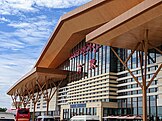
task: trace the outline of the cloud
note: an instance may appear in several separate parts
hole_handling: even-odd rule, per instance
[[[0,19],[0,23],[5,22],[9,22],[11,21],[5,18],[6,17],[1,17]]]
[[[35,63],[43,47],[47,41],[54,26],[53,20],[47,18],[49,17],[45,15],[35,15],[35,17],[27,17],[26,15],[26,19],[20,20],[15,19],[6,24],[5,24],[8,29],[10,29],[10,31],[3,31],[3,28],[0,32],[0,61],[1,68],[0,69],[0,94],[3,94],[3,98],[0,98],[0,107],[5,105],[5,102],[9,102],[11,105],[11,102],[10,97],[6,95],[7,90],[17,81],[25,74],[31,70]],[[6,105],[8,107],[9,105]]]
[[[79,6],[90,1],[91,0],[1,0],[0,3],[1,8],[0,9],[0,13],[5,15],[10,14],[15,15],[13,14],[18,14],[20,12],[38,12],[40,7],[53,8],[67,8],[75,6]]]
[[[38,6],[46,7],[51,8],[67,8],[75,6],[79,6],[90,1],[91,0],[47,0],[49,1],[43,0],[35,0],[35,4]]]
[[[0,3],[1,8],[0,9],[0,13],[3,14],[8,14],[6,15],[11,14],[11,15],[18,14],[21,10],[21,12],[24,11],[34,11],[32,12],[37,11],[37,9],[32,7],[34,1],[30,0],[1,0]]]
[[[17,48],[23,48],[24,47],[24,43],[21,42],[14,38],[13,39],[14,34],[13,33],[5,32],[1,32],[0,30],[0,35],[3,35],[1,36],[0,37],[0,46],[1,50],[4,49],[17,49],[15,48],[19,49]]]
[[[53,20],[48,20],[47,16],[43,15],[40,16],[37,16],[29,18],[24,19],[23,21],[19,21],[15,20],[7,24],[7,27],[11,29],[12,29],[13,27],[14,31],[8,32],[0,31],[0,47],[4,49],[10,49],[14,50],[21,49],[25,48],[27,46],[31,46],[38,45],[39,42],[39,45],[43,46],[47,40],[49,36],[52,31],[52,29],[56,23],[56,21],[54,24]]]
[[[11,103],[11,99],[6,93],[9,88],[24,75],[31,70],[41,52],[41,51],[48,39],[50,35],[60,16],[70,10],[62,9],[63,8],[67,8],[76,6],[80,6],[80,5],[90,1],[91,0],[0,0],[0,14],[1,12],[0,21],[1,26],[0,29],[0,65],[1,65],[0,72],[0,107],[10,107]],[[61,9],[55,9],[60,7]]]
[[[29,51],[23,52],[19,51],[16,53],[8,53],[0,54],[0,66],[1,64],[0,73],[0,103],[0,107],[6,107],[10,108],[11,104],[11,100],[10,96],[6,95],[6,93],[11,86],[22,77],[25,73],[29,72],[29,70],[31,70],[35,62],[35,56],[34,58],[31,51],[31,55],[33,56],[30,56]]]
[[[12,23],[10,24],[7,25],[17,28],[21,28],[28,27],[30,26],[30,23]]]

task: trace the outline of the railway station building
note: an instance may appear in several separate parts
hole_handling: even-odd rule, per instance
[[[47,109],[49,115],[59,116],[61,120],[69,120],[72,116],[79,115],[95,115],[99,116],[100,121],[128,119],[131,120],[140,120],[144,119],[143,113],[149,120],[156,121],[162,121],[162,35],[162,0],[93,0],[92,1],[62,16],[59,21],[49,40],[44,48],[33,69],[14,84],[9,90],[7,94],[11,96],[16,107],[17,96],[22,102],[22,106],[30,108],[30,112],[35,112],[39,115],[45,115]]]

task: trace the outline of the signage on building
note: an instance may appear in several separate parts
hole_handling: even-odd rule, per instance
[[[87,44],[81,48],[82,49],[77,50],[71,54],[69,59],[72,59],[80,55],[81,54],[85,55],[84,56],[88,53],[86,52],[93,51],[94,53],[98,51],[101,46],[101,45],[89,43]]]
[[[95,59],[91,59],[89,62],[90,66],[89,70],[95,69],[97,66],[96,64],[97,60]],[[83,72],[83,68],[85,64],[78,64],[77,66],[78,70],[77,73],[80,74]]]
[[[91,59],[90,62],[90,68],[88,69],[92,70],[90,69],[94,69],[98,66],[96,64],[97,60],[93,59]]]
[[[77,69],[78,67],[78,74],[81,74],[83,71],[83,65],[85,64],[80,65],[82,64],[78,64]]]
[[[86,107],[86,103],[82,103],[84,104],[74,104],[70,105],[70,108],[82,108]]]

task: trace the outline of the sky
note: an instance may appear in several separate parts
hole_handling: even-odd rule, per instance
[[[90,1],[91,0],[0,0],[0,107],[5,108],[11,108],[11,101],[12,103],[11,97],[6,94],[10,87],[23,76],[32,69],[43,49],[55,27],[60,17],[64,14],[76,8],[77,7]]]

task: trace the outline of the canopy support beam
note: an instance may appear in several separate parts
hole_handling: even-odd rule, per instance
[[[31,95],[33,106],[34,106],[33,109],[32,121],[36,120],[35,119],[35,112],[36,104],[40,98],[39,89],[38,91],[39,85],[36,89],[36,85],[37,85],[35,81],[33,84],[32,82],[32,91]],[[37,93],[35,93],[35,90],[37,90]]]
[[[64,80],[58,82],[60,83],[56,84],[55,81],[54,83],[52,79],[46,79],[45,77],[46,81],[45,86],[44,84],[42,89],[41,87],[42,94],[43,94],[47,104],[47,108],[46,113],[48,116],[49,106],[49,102],[50,102],[52,98],[55,94],[59,88],[59,87],[63,81]],[[39,82],[37,82],[39,86],[40,86]],[[52,89],[55,87],[56,87],[56,89]]]
[[[22,88],[19,90],[23,93],[21,94],[19,91],[18,94],[19,98],[21,103],[22,101],[22,103],[24,107],[25,108],[27,104],[25,102],[25,98],[24,94],[25,90],[24,92]]]
[[[157,51],[162,54],[162,51],[159,49],[155,47],[153,47],[153,45],[149,43],[148,36],[148,30],[146,30],[145,35],[145,40],[144,40],[139,44],[138,42],[137,44],[133,51],[132,51],[128,57],[125,62],[121,59],[115,50],[111,47],[111,49],[116,56],[123,65],[128,71],[130,74],[138,84],[141,87],[142,91],[143,96],[142,94],[142,96],[143,100],[142,98],[143,106],[142,104],[143,108],[143,121],[147,121],[147,90],[151,84],[154,80],[157,75],[161,69],[162,68],[162,64],[160,64],[160,65],[149,82],[146,86],[147,67],[148,51],[149,46],[151,46]],[[131,57],[135,51],[136,51],[140,44],[141,44],[142,50],[145,52],[141,52],[139,51],[140,64],[141,70],[142,83],[139,82],[139,81],[134,75],[128,67],[127,64],[128,61]],[[143,57],[141,53],[144,53],[144,59],[143,61]],[[144,63],[144,68],[143,66]]]
[[[115,51],[112,47],[111,49],[116,56],[123,65],[128,71],[131,75],[141,88],[142,88],[142,85],[141,84],[131,71],[126,64],[125,62],[124,64],[124,62]],[[132,52],[131,54],[133,54]],[[126,60],[127,60],[127,59],[126,58]]]
[[[16,99],[17,101],[17,96],[15,95],[11,95],[12,100],[14,105],[17,110],[18,106]]]

